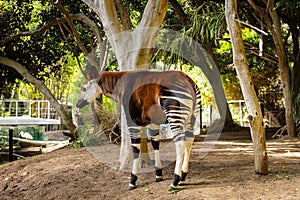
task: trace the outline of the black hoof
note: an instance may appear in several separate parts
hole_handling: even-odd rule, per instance
[[[187,176],[188,172],[183,172],[182,170],[182,175],[180,180],[183,182],[185,181]]]
[[[163,181],[163,177],[157,177],[156,179],[156,183],[157,182]]]
[[[136,188],[136,186],[131,184],[129,184],[127,190],[132,190]]]

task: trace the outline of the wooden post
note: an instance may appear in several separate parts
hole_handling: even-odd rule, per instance
[[[13,160],[13,130],[11,127],[9,130],[9,162],[12,162]]]

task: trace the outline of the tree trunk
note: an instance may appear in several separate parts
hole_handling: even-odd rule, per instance
[[[300,136],[299,132],[300,128],[300,51],[299,51],[295,59],[294,63],[294,67],[293,72],[294,72],[293,83],[293,99],[294,107],[296,115],[297,122],[298,136]]]
[[[230,109],[229,108],[229,104],[227,103],[226,107],[226,113],[224,126],[223,131],[232,131],[235,127],[235,126]],[[213,52],[212,46],[210,41],[203,43],[205,49],[210,56],[211,56],[214,61],[216,61],[217,60],[214,53]],[[225,94],[224,95],[225,99],[223,99],[227,102],[227,101],[225,95]],[[219,66],[217,66],[218,68],[218,70],[220,70]],[[215,82],[214,80],[213,82]],[[225,93],[224,91],[223,94],[224,93]]]
[[[275,8],[274,7],[274,1],[273,3],[268,10],[269,12],[273,23],[267,23],[269,29],[273,29],[272,34],[273,39],[275,44],[276,53],[278,57],[280,74],[280,77],[282,81],[283,85],[283,89],[285,104],[285,112],[287,128],[288,135],[291,137],[295,137],[296,136],[295,125],[293,115],[293,111],[292,106],[293,108],[292,90],[291,83],[290,70],[288,66],[287,58],[284,47],[283,42],[281,28],[281,24]]]
[[[299,35],[300,36],[299,28],[297,28],[297,22],[293,20],[290,20],[288,23],[289,26],[292,34],[293,48],[293,59],[294,63],[293,68],[292,85],[293,103],[294,114],[295,113],[296,115],[296,120],[298,121],[295,121],[297,125],[297,127],[299,132],[300,118],[300,47]],[[298,131],[298,135],[299,137],[299,133]]]
[[[230,37],[232,42],[233,56],[233,60],[234,64],[238,77],[240,81],[242,91],[245,101],[247,109],[249,114],[248,119],[250,123],[250,129],[254,147],[255,167],[255,171],[260,174],[268,174],[268,158],[266,148],[266,144],[265,131],[263,125],[263,118],[258,99],[254,89],[254,86],[250,76],[249,69],[246,58],[240,25],[236,19],[238,18],[237,13],[237,0],[225,0],[225,9],[226,21],[228,26]]]
[[[281,28],[281,23],[278,16],[277,12],[274,6],[274,1],[268,1],[267,10],[256,5],[253,0],[248,0],[253,9],[261,16],[263,16],[267,27],[271,34],[274,42],[275,49],[279,64],[280,78],[282,82],[283,86],[283,90],[285,106],[285,112],[287,128],[288,135],[295,138],[296,134],[295,124],[293,116],[293,100],[291,90],[292,92],[292,83],[290,75],[290,70],[288,64],[283,42]]]
[[[120,15],[121,21],[126,24],[121,24],[119,18],[116,8],[115,1],[107,0],[100,1],[82,0],[84,2],[95,11],[100,18],[109,41],[115,52],[119,67],[121,71],[125,70],[148,69],[152,58],[157,37],[159,31],[166,14],[168,2],[167,0],[149,0],[144,11],[141,22],[137,28],[133,30],[129,30],[128,20],[124,19],[127,18],[124,14],[125,9],[121,9],[120,1],[116,1]],[[121,135],[122,139],[121,143],[120,156],[121,169],[128,167],[132,156],[129,134],[127,129],[125,115],[122,108],[121,121]],[[146,151],[145,139],[142,139],[143,143],[142,154]],[[143,159],[149,160],[149,157]]]
[[[78,138],[78,134],[76,130],[76,128],[72,121],[70,120],[63,107],[57,101],[53,95],[47,87],[42,82],[38,80],[29,73],[26,68],[17,62],[8,58],[2,57],[0,55],[0,63],[1,63],[14,69],[24,77],[27,81],[31,83],[44,94],[61,118],[63,124],[70,130],[74,140],[75,139]]]

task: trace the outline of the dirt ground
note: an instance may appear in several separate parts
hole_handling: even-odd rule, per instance
[[[192,151],[189,174],[185,185],[176,193],[169,193],[167,189],[172,180],[174,167],[173,163],[164,168],[164,181],[157,183],[155,182],[154,172],[139,174],[138,186],[135,190],[127,191],[130,173],[121,171],[108,167],[98,160],[85,148],[76,149],[68,147],[51,153],[30,157],[17,161],[0,165],[0,199],[98,199],[213,199],[248,199],[289,199],[300,199],[300,139],[286,140],[268,140],[267,144],[269,159],[269,174],[262,176],[254,173],[254,161],[253,150],[248,131],[223,133],[212,151],[205,158],[199,159],[199,149],[202,142],[195,142]]]

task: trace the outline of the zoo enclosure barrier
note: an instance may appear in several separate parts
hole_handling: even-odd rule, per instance
[[[48,100],[27,100],[7,99],[3,99],[5,100],[0,100],[0,117],[4,118],[7,117],[24,117],[31,118],[50,119],[58,119],[57,113],[56,112]]]

